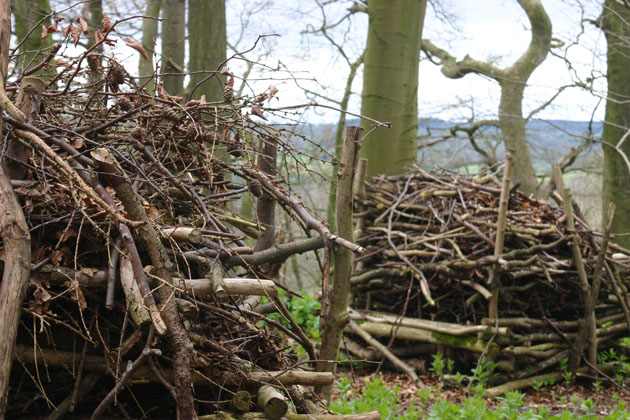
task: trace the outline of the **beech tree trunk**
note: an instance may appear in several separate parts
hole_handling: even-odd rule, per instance
[[[362,156],[368,159],[368,175],[402,173],[405,168],[415,163],[417,158],[418,80],[419,52],[427,0],[370,0],[368,7],[369,22],[364,64],[362,100],[361,114],[380,121],[391,123],[391,129],[380,128],[371,133],[365,140],[362,147]],[[362,121],[361,126],[366,134],[372,128],[370,122]]]
[[[25,39],[31,29],[36,26],[41,18],[51,13],[50,5],[48,0],[12,0],[11,3],[13,10],[15,21],[15,34],[18,43],[21,43],[19,50],[20,54],[18,61],[18,69],[23,70],[31,67],[39,63],[45,58],[49,51],[44,50],[53,46],[53,41],[51,35],[44,39],[40,38],[41,30],[37,29],[26,39]],[[54,66],[40,70],[36,74],[41,77],[49,76],[54,73]],[[52,18],[48,17],[41,22],[41,25],[49,26]]]
[[[630,141],[626,140],[619,148],[620,141],[630,128],[630,74],[628,70],[630,66],[630,8],[613,0],[606,0],[600,20],[607,40],[607,73],[608,91],[604,127],[602,138],[604,145],[604,163],[602,197],[602,214],[604,226],[608,207],[611,202],[616,205],[616,210],[612,225],[612,233],[625,233],[630,232],[630,202],[628,198],[628,190],[630,183],[630,171],[621,153],[630,158]],[[615,242],[626,248],[630,248],[630,236],[615,238]]]
[[[188,0],[188,25],[189,47],[190,51],[188,68],[191,73],[189,87],[189,91],[208,75],[205,71],[216,71],[221,64],[226,60],[227,41],[226,36],[226,9],[225,0]],[[194,97],[198,98],[205,94],[207,102],[223,101],[223,77],[216,76],[207,80],[195,90]]]
[[[155,52],[156,39],[158,35],[158,22],[157,18],[159,18],[162,0],[147,0],[146,5],[146,10],[145,15],[156,19],[144,19],[142,26],[142,44],[148,56],[148,59],[144,59],[141,55],[139,59],[139,76],[147,76],[152,75],[155,71],[153,59],[153,55]],[[151,83],[150,86],[154,86]]]
[[[170,95],[181,96],[183,92],[184,75],[174,75],[180,73],[184,73],[185,69],[185,0],[164,0],[163,8],[162,37],[162,49],[161,47],[162,61],[161,71],[164,75],[163,78],[164,88]]]

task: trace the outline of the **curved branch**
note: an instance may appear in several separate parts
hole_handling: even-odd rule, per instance
[[[490,63],[477,60],[467,55],[462,60],[457,61],[455,57],[445,50],[441,49],[431,42],[427,40],[422,40],[422,50],[432,61],[434,57],[440,58],[442,67],[441,72],[447,77],[453,79],[459,79],[470,73],[473,73],[486,75],[498,81],[503,75],[503,70]]]
[[[526,52],[509,68],[516,70],[516,74],[510,74],[511,77],[520,80],[527,80],[531,74],[545,59],[551,47],[552,31],[552,24],[540,0],[518,0],[518,3],[525,12],[531,25],[532,38]]]
[[[423,40],[422,49],[432,60],[435,56],[441,60],[442,72],[446,77],[453,79],[461,78],[470,73],[482,74],[492,78],[500,83],[504,78],[508,77],[512,80],[526,81],[532,73],[545,58],[551,46],[552,30],[551,22],[540,0],[518,0],[519,4],[526,14],[531,25],[532,38],[527,50],[511,66],[504,69],[495,66],[491,63],[475,59],[467,55],[459,61],[447,51],[440,48],[428,40]]]

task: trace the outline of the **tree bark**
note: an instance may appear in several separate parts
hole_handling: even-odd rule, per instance
[[[163,20],[162,29],[162,49],[161,47],[162,61],[161,72],[166,75],[163,76],[164,89],[171,95],[180,96],[183,92],[183,86],[184,76],[171,74],[174,73],[184,73],[185,51],[185,0],[164,0]]]
[[[506,149],[513,149],[515,153],[514,182],[520,184],[520,190],[527,194],[533,194],[537,192],[537,182],[525,134],[525,125],[526,121],[523,117],[522,108],[523,97],[527,82],[532,73],[545,59],[550,49],[551,44],[552,28],[551,22],[540,0],[518,0],[519,4],[526,14],[531,25],[532,38],[527,50],[509,67],[501,69],[491,63],[476,60],[467,55],[464,59],[458,61],[448,52],[439,48],[427,40],[422,40],[422,49],[429,55],[441,59],[442,72],[446,77],[454,79],[460,78],[470,73],[480,74],[492,78],[499,83],[501,90],[501,98],[499,108],[499,126],[502,132]]]
[[[158,35],[158,20],[160,13],[162,0],[147,0],[146,5],[146,10],[145,15],[152,18],[144,18],[142,26],[142,44],[149,58],[145,60],[141,55],[139,59],[139,76],[151,76],[155,71],[153,59],[153,55],[155,51],[156,39]],[[153,83],[148,85],[153,89]]]
[[[274,245],[276,233],[275,210],[275,200],[267,193],[263,193],[262,197],[258,197],[256,211],[258,223],[266,229],[257,240],[254,249],[255,253],[256,252],[271,248]],[[261,170],[267,174],[272,178],[276,176],[276,167],[277,147],[274,139],[270,137],[263,137],[261,140],[262,144],[261,153],[258,157],[258,164]]]
[[[181,321],[179,311],[173,298],[175,291],[172,281],[174,265],[171,261],[166,249],[146,213],[138,197],[108,149],[99,149],[91,153],[102,175],[115,190],[119,199],[132,220],[144,222],[136,231],[148,254],[156,274],[164,283],[158,290],[162,305],[160,314],[167,326],[171,344],[174,350],[173,365],[178,408],[182,419],[197,419],[192,391],[191,364],[193,346]]]
[[[336,372],[339,347],[344,328],[349,321],[348,312],[350,289],[350,278],[352,273],[353,253],[350,249],[337,245],[334,250],[335,263],[332,286],[330,296],[322,296],[322,300],[328,299],[330,304],[321,306],[328,308],[322,314],[323,323],[322,342],[317,370],[321,372]],[[353,241],[354,236],[352,219],[353,211],[353,193],[352,189],[355,171],[358,160],[361,134],[361,129],[357,127],[347,127],[343,148],[337,194],[337,224],[339,236],[349,241]],[[332,384],[317,389],[321,399],[327,401],[331,398]]]
[[[0,233],[4,254],[4,265],[0,287],[0,346],[0,419],[4,419],[6,414],[10,372],[13,360],[13,353],[15,345],[15,339],[21,313],[21,308],[26,292],[30,272],[31,254],[29,230],[21,207],[14,192],[9,178],[4,169],[4,165],[0,161]],[[11,27],[11,10],[9,0],[0,0],[0,95],[6,99],[5,84],[7,75],[9,46]],[[0,138],[2,138],[2,128],[0,124]]]
[[[630,171],[621,153],[630,158],[630,141],[626,140],[622,145],[620,141],[630,128],[630,75],[627,70],[630,66],[630,24],[630,10],[625,5],[612,0],[606,0],[600,20],[607,40],[607,74],[608,92],[606,106],[604,127],[602,136],[604,156],[602,196],[602,218],[606,217],[609,203],[614,203],[616,207],[615,216],[612,223],[612,233],[625,233],[630,232],[628,221],[630,217],[630,202],[628,198],[628,187],[630,183]],[[625,248],[630,248],[630,236],[615,238],[614,241]]]
[[[418,74],[419,54],[427,0],[370,0],[368,8],[369,21],[364,66],[361,114],[377,120],[391,123],[391,130],[377,129],[365,139],[362,155],[369,160],[368,175],[402,173],[405,168],[417,161]],[[372,128],[368,122],[362,120],[361,127],[367,132]]]
[[[188,66],[191,73],[189,87],[189,91],[203,79],[208,76],[204,73],[193,74],[194,72],[215,71],[226,59],[227,42],[226,31],[226,9],[225,0],[188,0],[188,31],[190,52]],[[194,97],[205,95],[208,102],[223,101],[223,77],[216,76],[207,80],[195,90]]]
[[[15,21],[15,33],[18,43],[21,43],[19,50],[20,56],[18,59],[18,70],[23,71],[39,63],[47,56],[48,52],[42,50],[52,47],[53,41],[51,35],[43,39],[40,37],[41,31],[37,29],[26,39],[25,39],[31,29],[36,26],[41,18],[51,13],[50,5],[48,0],[12,0],[11,3],[13,10]],[[42,77],[51,76],[54,72],[54,68],[45,68],[36,73]],[[41,22],[41,25],[49,26],[52,18],[48,17]]]

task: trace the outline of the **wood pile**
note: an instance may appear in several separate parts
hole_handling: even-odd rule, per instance
[[[234,75],[224,69],[227,80],[224,101],[186,100],[168,95],[158,83],[155,95],[138,84],[117,61],[93,51],[97,46],[70,62],[48,83],[33,77],[20,77],[7,85],[8,100],[17,102],[20,109],[6,108],[3,148],[13,188],[26,219],[32,257],[19,256],[30,268],[30,278],[18,330],[6,410],[7,418],[190,418],[229,410],[244,418],[258,418],[254,410],[273,420],[288,415],[290,401],[299,413],[323,412],[312,388],[331,385],[334,373],[315,371],[313,346],[278,298],[278,286],[271,279],[288,256],[322,248],[325,241],[357,249],[355,245],[335,236],[292,195],[286,179],[275,172],[276,151],[281,151],[287,165],[302,165],[302,156],[291,145],[292,131],[260,123],[263,103],[275,95],[275,87],[258,96],[233,98]],[[305,231],[316,230],[316,236],[274,245],[273,215],[278,201]],[[263,296],[285,317],[291,329],[255,311]],[[233,212],[231,203],[259,198],[256,217],[248,219]],[[10,255],[16,250],[0,240],[0,271],[8,272]],[[311,362],[300,362],[280,332],[305,348]],[[348,417],[373,420],[379,413]],[[325,413],[313,418],[326,419]]]
[[[357,240],[367,251],[356,258],[357,266],[352,279],[353,297],[349,337],[378,338],[389,348],[393,360],[404,371],[414,370],[402,358],[424,358],[437,351],[471,355],[474,363],[482,355],[497,362],[501,373],[493,382],[498,383],[533,377],[558,367],[561,359],[571,359],[576,373],[586,341],[594,340],[600,349],[618,345],[618,338],[630,335],[630,320],[628,309],[628,251],[608,242],[609,234],[591,231],[575,206],[560,208],[526,197],[504,182],[503,186],[490,175],[476,177],[429,173],[420,170],[410,174],[373,178],[358,192],[356,214],[361,232]],[[351,350],[362,358],[381,358],[387,349],[367,349],[353,340]],[[502,188],[508,197],[503,234],[500,236]],[[560,178],[555,178],[558,191],[565,192]],[[594,328],[584,326],[592,312]],[[494,299],[498,316],[490,317]],[[554,196],[562,205],[564,196],[554,192]],[[414,345],[416,352],[404,350]],[[503,249],[496,249],[500,239]],[[597,336],[588,338],[589,331]]]

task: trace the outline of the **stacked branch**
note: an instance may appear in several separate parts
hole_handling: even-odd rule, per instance
[[[608,241],[609,232],[593,232],[579,216],[579,211],[566,213],[560,208],[526,197],[504,181],[508,211],[502,215],[502,185],[490,175],[475,177],[428,173],[420,170],[406,175],[375,178],[366,184],[367,195],[359,196],[361,225],[366,226],[357,242],[367,250],[356,258],[361,268],[352,277],[353,297],[351,317],[356,323],[347,336],[355,336],[359,328],[372,339],[380,339],[394,356],[405,353],[404,347],[412,343],[422,345],[408,358],[423,359],[433,352],[458,348],[461,361],[475,361],[482,355],[496,361],[502,373],[494,380],[501,382],[523,379],[558,367],[562,359],[576,360],[572,371],[577,374],[579,365],[586,366],[592,373],[601,374],[591,356],[599,349],[615,346],[630,330],[627,272],[629,253]],[[360,357],[387,358],[397,366],[401,365],[381,350],[357,346],[354,352]],[[404,369],[417,364],[403,362]]]
[[[66,418],[71,411],[82,417],[193,418],[223,410],[264,412],[271,418],[283,417],[290,401],[299,413],[318,411],[313,389],[331,386],[333,372],[316,372],[313,345],[279,300],[275,277],[282,262],[293,255],[322,248],[327,242],[357,252],[361,247],[335,234],[292,193],[288,181],[275,171],[275,149],[282,153],[290,165],[303,165],[303,156],[290,142],[297,135],[287,128],[260,124],[263,103],[275,95],[275,87],[258,96],[238,98],[226,97],[224,102],[207,104],[203,98],[185,103],[159,88],[154,96],[137,83],[120,64],[105,55],[95,59],[95,46],[81,56],[66,60],[53,80],[31,94],[28,116],[13,105],[31,80],[23,77],[9,83],[3,96],[5,148],[12,151],[5,161],[15,175],[2,188],[4,199],[11,188],[20,202],[12,208],[7,200],[0,201],[0,214],[23,214],[30,234],[31,259],[4,236],[0,246],[0,271],[14,270],[9,257],[25,258],[26,277],[30,276],[14,350],[1,355],[11,371],[7,405],[0,405],[9,417],[48,414],[49,418]],[[287,212],[310,237],[274,245],[274,208]],[[262,297],[273,303],[291,327],[269,320],[256,311]],[[261,198],[257,218],[246,219],[233,211],[238,203]],[[293,347],[278,331],[308,352],[309,360],[299,361]],[[110,25],[97,44],[112,40],[115,23]],[[2,331],[5,342],[13,343],[10,329]],[[262,159],[268,162],[263,169],[251,163]],[[2,287],[9,287],[10,276],[5,276]],[[20,311],[13,311],[15,326]]]

